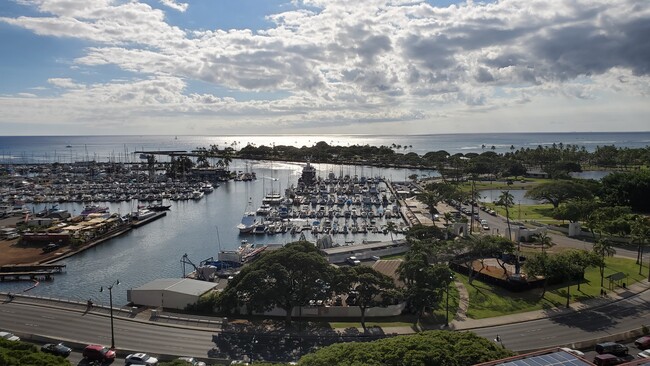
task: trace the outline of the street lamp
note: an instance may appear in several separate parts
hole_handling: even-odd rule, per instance
[[[113,286],[118,285],[120,284],[119,280],[117,280],[110,285],[106,287],[108,289],[109,293],[110,316],[111,334],[111,349],[115,349],[114,327],[113,318],[113,311],[112,296],[112,292]],[[100,287],[100,292],[103,292],[104,288],[105,287]]]
[[[445,326],[448,327],[449,327],[449,294],[450,290],[449,289],[450,285],[454,278],[453,272],[452,274],[450,271],[449,276],[449,280],[447,284],[446,293],[446,322]]]

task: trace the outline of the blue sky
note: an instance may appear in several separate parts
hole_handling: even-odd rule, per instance
[[[583,131],[648,131],[650,80],[650,3],[631,0],[506,0],[495,2],[464,1],[368,0],[359,3],[342,0],[128,0],[9,0],[0,2],[0,126],[4,134],[154,134],[359,133],[412,134],[472,132]]]

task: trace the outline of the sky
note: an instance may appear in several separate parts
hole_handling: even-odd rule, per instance
[[[475,1],[361,0],[1,0],[0,5],[0,135],[135,135],[318,134],[414,134],[503,132],[650,131],[650,0],[529,0]]]

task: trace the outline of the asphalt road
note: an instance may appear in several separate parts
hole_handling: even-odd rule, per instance
[[[109,317],[58,308],[52,308],[32,305],[18,301],[0,303],[0,327],[27,339],[27,335],[35,334],[61,340],[65,342],[93,343],[110,346],[111,342],[110,325]],[[211,338],[215,331],[178,328],[143,322],[130,321],[114,317],[115,345],[118,350],[127,350],[158,354],[185,355],[199,357],[206,357],[208,352],[214,345]]]
[[[573,347],[573,343],[616,334],[639,328],[642,324],[650,325],[650,290],[638,295],[594,309],[587,310],[567,315],[487,328],[475,329],[471,331],[492,340],[499,334],[505,347],[515,351],[520,351],[545,348],[556,346],[566,346]],[[554,309],[549,309],[549,316],[553,313]]]

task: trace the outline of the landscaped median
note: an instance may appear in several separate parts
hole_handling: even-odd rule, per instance
[[[536,289],[518,293],[508,291],[502,288],[476,280],[469,284],[466,276],[457,276],[458,280],[462,281],[469,294],[469,307],[467,311],[467,317],[474,319],[480,319],[487,318],[564,306],[566,302],[566,284],[550,285],[543,297],[540,297],[543,289]],[[580,284],[580,291],[577,282],[570,288],[570,302],[581,301],[601,296],[600,273],[598,268],[588,268],[585,272],[585,278]],[[639,275],[638,264],[632,259],[612,257],[605,259],[606,264],[605,277],[611,274],[621,272],[629,276],[623,281],[628,285],[638,282],[646,278],[646,275]],[[608,280],[605,278],[605,286],[608,287]]]

